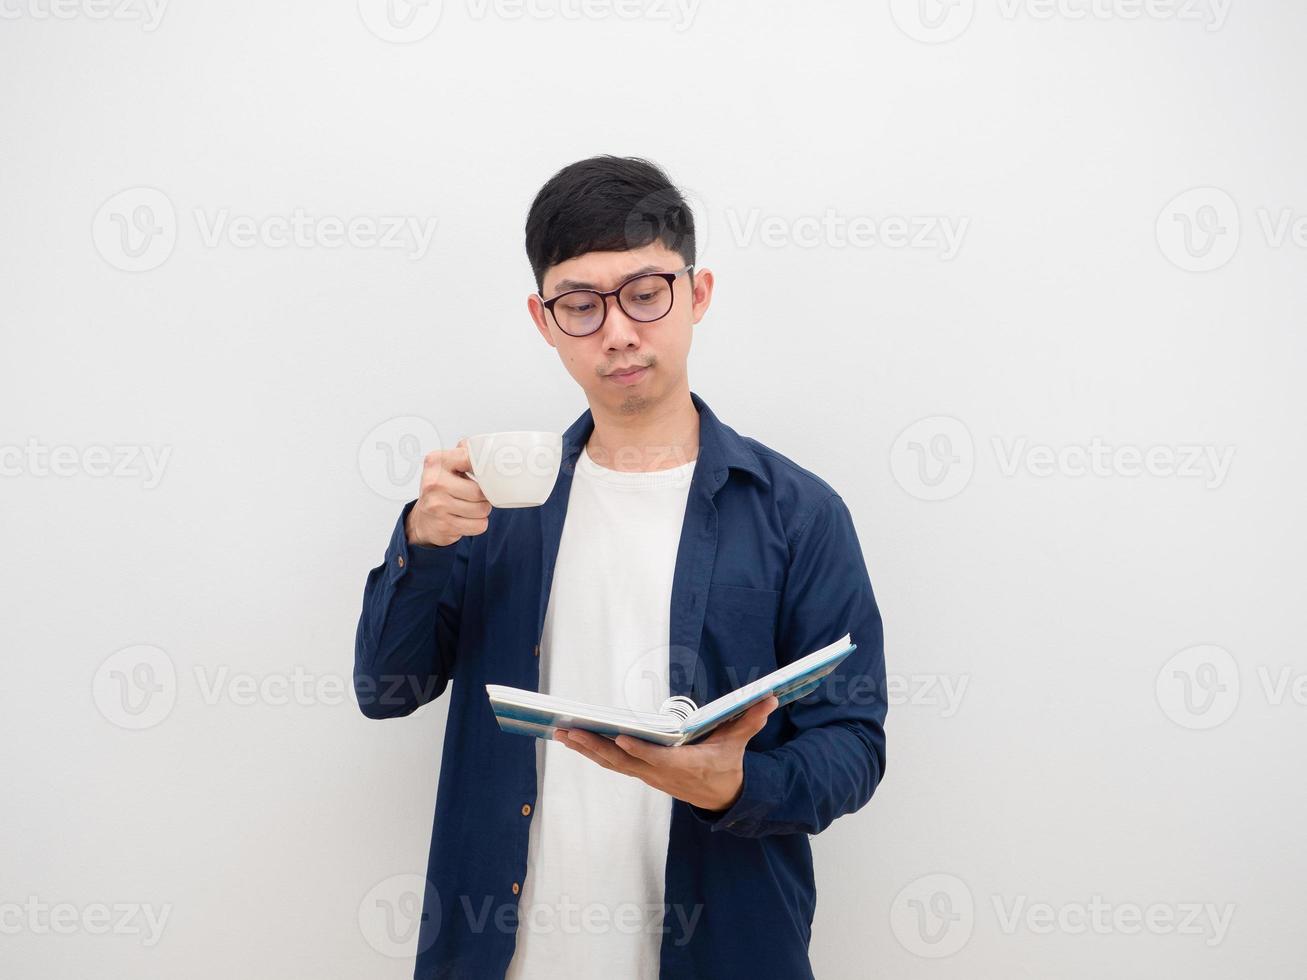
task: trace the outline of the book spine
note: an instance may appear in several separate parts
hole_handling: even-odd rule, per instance
[[[675,695],[665,700],[659,709],[661,713],[673,715],[685,721],[698,707],[692,699],[681,695]]]

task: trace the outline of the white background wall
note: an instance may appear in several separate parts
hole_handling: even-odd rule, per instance
[[[362,585],[415,482],[412,455],[494,428],[565,428],[586,406],[527,318],[522,226],[532,194],[559,166],[596,152],[649,155],[695,198],[718,295],[691,352],[691,384],[724,420],[823,475],[850,503],[885,617],[892,704],[886,779],[871,805],[815,838],[820,895],[811,956],[821,978],[1298,977],[1304,951],[1304,541],[1302,444],[1307,193],[1302,102],[1307,11],[1292,3],[1140,0],[762,4],[711,0],[676,9],[651,0],[446,0],[393,29],[373,2],[113,5],[138,19],[102,18],[91,0],[0,0],[0,263],[4,799],[0,804],[0,971],[4,976],[407,978],[412,962],[371,916],[425,868],[446,706],[382,724],[362,718],[347,687]],[[434,231],[428,244],[328,246],[333,224],[397,216]],[[277,248],[278,223],[300,211],[320,237]],[[95,447],[141,454],[116,476]]]

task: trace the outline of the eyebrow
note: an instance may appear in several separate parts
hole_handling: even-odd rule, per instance
[[[579,289],[590,289],[597,290],[601,288],[589,282],[568,279],[564,279],[555,284],[556,293]],[[667,271],[656,265],[646,265],[630,272],[619,279],[619,283],[624,282],[632,278],[650,273]]]

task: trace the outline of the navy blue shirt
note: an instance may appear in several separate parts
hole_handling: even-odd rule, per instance
[[[816,894],[809,837],[869,801],[885,770],[886,689],[881,619],[852,518],[842,498],[825,481],[785,457],[720,422],[699,395],[690,393],[699,415],[699,447],[680,536],[670,602],[669,691],[705,703],[850,633],[857,648],[812,694],[775,710],[744,752],[742,795],[726,812],[711,812],[674,799],[665,873],[661,978],[812,977],[808,951]],[[536,739],[500,731],[484,690],[487,682],[539,690],[539,644],[577,456],[594,428],[588,408],[564,434],[562,467],[549,499],[541,507],[492,510],[487,531],[440,548],[407,544],[404,523],[413,501],[403,507],[382,563],[368,574],[355,647],[354,687],[362,712],[373,719],[404,716],[451,690],[415,973],[417,978],[502,978],[514,952],[518,899],[527,869],[529,826],[537,798]],[[580,838],[570,859],[602,861]],[[585,957],[583,930],[577,935],[579,961]]]

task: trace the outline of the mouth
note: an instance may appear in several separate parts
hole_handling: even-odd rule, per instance
[[[620,385],[629,385],[637,383],[644,378],[649,369],[648,366],[635,368],[621,373],[611,373],[605,376],[610,380]]]

